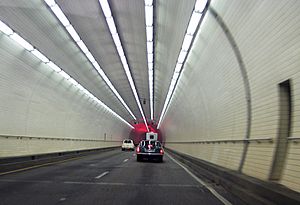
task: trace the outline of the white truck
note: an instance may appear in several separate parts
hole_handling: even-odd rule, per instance
[[[158,140],[158,134],[153,132],[150,132],[146,133],[146,140]]]

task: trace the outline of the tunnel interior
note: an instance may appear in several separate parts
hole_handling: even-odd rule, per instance
[[[298,193],[300,192],[300,44],[300,1],[281,1],[275,3],[271,0],[262,1],[216,0],[160,0],[146,1],[138,0],[118,1],[42,0],[14,1],[2,0],[0,7],[0,160],[36,156],[46,154],[72,152],[105,148],[120,147],[123,139],[132,138],[136,145],[150,132],[157,133],[165,148],[249,177],[283,186]]]

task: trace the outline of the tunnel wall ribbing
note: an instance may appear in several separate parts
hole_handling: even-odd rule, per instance
[[[130,127],[115,117],[73,85],[62,77],[2,33],[0,35],[0,57],[1,61],[0,66],[0,131],[0,157],[5,157],[18,156],[76,150],[90,149],[120,145],[121,140],[130,133]]]
[[[172,100],[171,105],[162,126],[162,131],[166,138],[166,145],[173,149],[234,170],[238,170],[241,163],[245,143],[244,139],[247,125],[247,101],[244,88],[243,80],[235,53],[224,31],[212,13],[208,12],[199,31]],[[218,14],[226,24],[236,43],[241,54],[248,76],[251,93],[251,112],[252,116],[250,134],[246,156],[241,168],[242,173],[265,180],[269,179],[275,154],[278,132],[280,102],[279,84],[290,79],[292,105],[290,137],[299,137],[300,112],[299,108],[300,62],[300,33],[299,20],[300,4],[296,1],[279,2],[275,4],[271,1],[251,1],[247,2],[235,1],[212,1],[211,6]],[[300,182],[299,143],[294,139],[289,139],[287,152],[282,175],[278,182],[300,192]]]

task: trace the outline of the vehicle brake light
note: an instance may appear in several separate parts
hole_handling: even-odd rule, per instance
[[[164,154],[164,150],[162,149],[160,149],[160,154],[164,155],[162,154]]]
[[[139,153],[141,151],[139,146],[138,148],[137,146],[136,152]]]

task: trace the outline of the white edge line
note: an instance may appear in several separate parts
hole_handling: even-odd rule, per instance
[[[100,175],[94,178],[98,179],[108,174],[110,172],[108,171],[105,172]]]
[[[210,186],[203,181],[199,178],[196,176],[191,172],[183,165],[168,154],[166,153],[167,156],[177,164],[181,167],[190,175],[197,181],[202,185],[206,187],[213,195],[226,205],[232,205],[229,201],[222,196]]]

